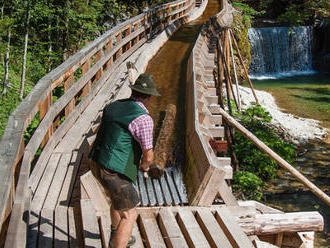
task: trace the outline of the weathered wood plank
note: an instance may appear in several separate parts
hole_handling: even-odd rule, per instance
[[[146,183],[147,191],[149,199],[149,205],[151,206],[155,206],[156,204],[156,198],[152,183],[151,178],[149,177],[145,179]]]
[[[155,217],[153,213],[149,211],[142,211],[144,212],[140,212],[139,220],[139,224],[142,237],[146,240],[145,246],[149,248],[153,247],[162,248],[160,247],[165,248],[166,246],[163,239],[162,235],[158,227],[158,225]]]
[[[156,199],[157,197],[157,204],[158,206],[162,206],[164,203],[164,199],[161,189],[160,182],[159,184],[159,179],[152,179],[153,184],[155,189]]]
[[[68,208],[66,207],[61,206],[57,206],[55,210],[55,223],[54,230],[54,247],[57,248],[64,248],[69,247],[68,230],[69,232],[68,223]]]
[[[110,237],[111,231],[111,224],[110,211],[106,211],[100,215],[100,230],[102,241],[103,248],[108,248],[109,244]]]
[[[224,233],[220,227],[214,216],[209,209],[201,208],[196,211],[196,219],[200,226],[204,234],[212,247],[222,247],[231,248],[232,246]]]
[[[82,200],[80,201],[81,205],[81,210],[83,229],[84,241],[85,247],[93,247],[102,248],[101,236],[98,224],[98,222],[93,204],[91,200]]]
[[[165,201],[165,205],[172,205],[173,202],[172,199],[168,185],[164,176],[163,175],[160,179],[160,183],[164,194]]]
[[[33,210],[41,210],[42,207],[44,203],[45,198],[46,198],[49,187],[52,181],[58,165],[58,163],[60,160],[61,154],[57,153],[54,153],[49,160],[43,176],[35,192],[34,196],[32,200]]]
[[[141,236],[140,232],[136,223],[135,224],[133,227],[132,235],[135,236],[136,239],[136,243],[132,246],[130,247],[135,248],[144,248],[143,242]]]
[[[54,218],[54,211],[51,209],[44,208],[41,212],[40,217],[39,235],[38,242],[38,247],[52,247],[53,241]]]
[[[98,183],[96,178],[93,175],[91,171],[89,171],[82,176],[80,177],[80,181],[87,193],[89,198],[93,204],[97,216],[104,212],[109,212],[110,210],[110,206],[106,199],[106,196],[104,192],[101,188],[102,186]]]
[[[76,224],[77,222],[74,213],[74,209],[71,207],[69,207],[68,210],[68,230],[69,240],[70,248],[75,248],[79,247],[78,235],[77,234]]]
[[[233,217],[230,213],[229,210],[224,207],[222,207],[216,211],[216,218],[219,224],[229,240],[233,247],[240,247],[253,248],[253,246],[251,242],[241,228],[235,221]]]
[[[62,186],[67,170],[68,165],[70,162],[72,153],[64,153],[66,154],[62,154],[62,155],[57,168],[54,176],[55,180],[53,180],[49,188],[49,190],[47,196],[45,200],[44,208],[52,209],[56,209],[55,208],[57,204],[57,200],[59,196]]]
[[[178,247],[183,247],[181,248],[188,247],[188,246],[185,240],[177,222],[174,215],[170,209],[168,208],[162,208],[159,212],[158,218],[159,222],[159,226],[164,238],[165,244],[166,242],[167,247],[173,248]]]
[[[180,209],[178,212],[177,217],[178,223],[189,246],[190,247],[210,247],[210,246],[202,231],[195,218],[193,214],[190,210],[186,210]]]
[[[180,199],[182,204],[188,204],[188,200],[186,191],[185,186],[183,182],[182,171],[181,173],[181,168],[175,167],[172,172],[173,174],[175,184],[179,194]]]
[[[141,200],[141,205],[143,206],[147,206],[149,203],[147,193],[146,187],[144,181],[143,173],[139,171],[138,174],[138,181],[139,189]]]
[[[164,173],[166,177],[171,193],[173,199],[173,203],[176,205],[180,204],[181,203],[176,189],[174,183],[173,179],[170,173],[167,172],[169,171],[165,171],[165,173]]]

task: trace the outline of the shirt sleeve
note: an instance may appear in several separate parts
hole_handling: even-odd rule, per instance
[[[146,150],[154,148],[153,147],[153,128],[154,124],[152,119],[150,115],[146,114],[145,114],[136,118],[129,124],[128,128],[130,132],[138,143],[140,144],[142,150]]]

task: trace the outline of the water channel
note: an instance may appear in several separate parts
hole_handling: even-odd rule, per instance
[[[146,72],[153,75],[162,96],[157,98],[153,98],[148,108],[155,122],[155,136],[157,136],[166,106],[171,103],[177,105],[177,116],[174,135],[172,145],[176,150],[176,154],[184,154],[185,118],[185,105],[186,73],[187,61],[202,24],[211,16],[219,12],[220,5],[218,0],[210,0],[202,16],[196,20],[188,24],[184,24],[169,40],[160,50],[149,63]],[[274,206],[285,211],[304,211],[319,210],[325,217],[325,222],[329,221],[329,208],[323,204],[315,197],[308,192],[301,190],[293,192],[285,191],[283,187],[277,192],[276,190],[285,185],[292,189],[292,178],[284,172],[280,172],[288,178],[283,177],[277,181],[274,181],[275,187],[266,194],[266,204]],[[304,171],[310,171],[310,168],[319,168],[311,173],[315,175],[314,180],[319,180],[329,188],[329,154],[330,146],[325,147],[324,144],[314,143],[306,145],[309,147],[301,147],[302,154],[298,159],[302,162],[297,165]],[[329,235],[324,234],[317,234],[315,247],[330,247]],[[316,157],[321,155],[326,158],[320,167],[314,167]],[[262,88],[262,84],[258,85]],[[327,226],[327,232],[329,227]]]

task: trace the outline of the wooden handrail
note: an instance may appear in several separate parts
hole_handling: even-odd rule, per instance
[[[41,144],[45,146],[56,129],[54,128],[57,117],[65,109],[67,119],[69,119],[70,114],[76,107],[82,108],[80,104],[76,104],[75,99],[83,91],[85,98],[91,87],[92,83],[94,88],[100,81],[105,82],[111,71],[111,66],[127,57],[127,53],[131,53],[146,42],[148,34],[152,25],[151,20],[148,20],[147,16],[162,12],[171,18],[169,22],[161,23],[166,21],[161,19],[157,25],[160,26],[159,30],[184,17],[193,6],[195,1],[189,0],[180,0],[165,4],[149,10],[118,25],[101,36],[83,48],[60,65],[42,78],[38,82],[34,88],[30,93],[9,117],[7,126],[0,144],[0,195],[1,199],[0,206],[0,230],[2,229],[2,225],[8,216],[14,200],[21,203],[25,200],[19,198],[27,193],[15,195],[15,182],[13,176],[16,170],[16,166],[23,160],[22,165],[22,177],[19,177],[19,188],[16,190],[21,190],[28,179],[30,171],[30,165],[35,153]],[[24,132],[31,121],[40,110],[41,122],[26,147],[24,145]],[[54,103],[52,103],[52,91],[57,87],[61,87],[69,78],[73,79],[79,68],[83,71],[82,75],[77,79],[75,83],[73,81],[66,85],[64,94]],[[174,6],[179,6],[177,10],[181,13],[173,18],[170,9]],[[133,27],[134,31],[130,32],[126,32]],[[25,182],[21,185],[22,180]],[[116,38],[120,38],[114,42]]]
[[[330,197],[315,185],[311,182],[303,175],[291,165],[272,150],[252,133],[248,130],[231,116],[227,112],[221,108],[219,113],[226,119],[227,123],[231,125],[241,132],[241,133],[253,143],[260,149],[267,154],[274,160],[283,168],[290,172],[295,178],[309,189],[314,194],[323,201],[330,207]]]

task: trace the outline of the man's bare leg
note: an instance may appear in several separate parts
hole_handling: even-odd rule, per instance
[[[116,230],[118,226],[119,224],[121,219],[120,215],[120,211],[116,210],[113,208],[113,204],[111,204],[110,212],[111,220],[111,226],[115,228]]]
[[[112,240],[112,245],[115,246],[111,248],[126,248],[128,242],[132,232],[132,230],[137,218],[137,215],[136,208],[135,208],[124,211],[116,211],[119,212],[121,218],[119,223],[118,224],[116,233]]]

